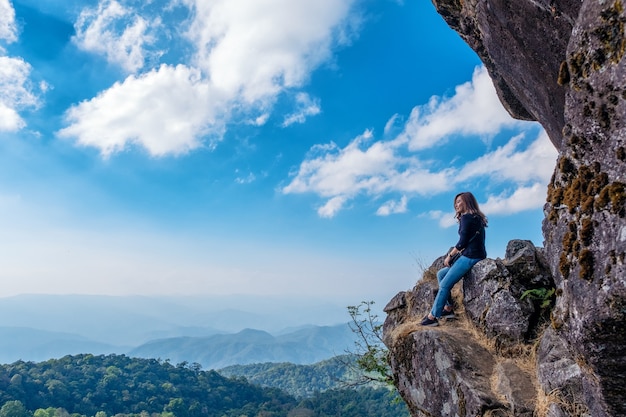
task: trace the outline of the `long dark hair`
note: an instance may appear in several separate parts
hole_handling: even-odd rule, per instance
[[[461,199],[465,208],[465,213],[477,215],[481,218],[482,225],[486,228],[488,224],[488,220],[485,214],[480,210],[479,205],[474,195],[470,192],[461,192],[455,196],[453,201],[456,202],[458,197]],[[455,207],[455,217],[459,222],[462,213],[457,212]]]

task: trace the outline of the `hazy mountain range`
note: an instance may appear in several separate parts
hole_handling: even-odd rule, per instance
[[[237,364],[243,365],[255,363],[274,362],[287,362],[295,364],[310,364],[343,354],[354,346],[354,335],[346,324],[334,326],[311,327],[279,336],[275,336],[263,331],[248,329],[235,334],[224,334],[207,337],[190,337],[162,339],[147,343],[128,352],[129,356],[145,358],[168,358],[174,363],[179,363],[184,361],[200,363],[205,369],[216,369]]]
[[[0,363],[11,363],[17,360],[40,361],[80,353],[106,354],[114,353],[146,358],[158,358],[176,363],[184,362],[199,363],[206,369],[216,369],[230,365],[266,362],[289,362],[297,364],[309,364],[345,353],[354,346],[354,336],[347,325],[349,317],[345,306],[317,303],[313,300],[277,299],[254,300],[243,297],[202,298],[198,297],[137,297],[26,295],[0,299]]]

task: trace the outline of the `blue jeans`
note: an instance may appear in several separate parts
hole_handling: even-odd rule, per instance
[[[473,266],[482,259],[474,259],[462,256],[450,267],[444,267],[437,272],[437,276],[439,283],[439,289],[435,299],[434,304],[430,313],[437,318],[441,317],[444,307],[445,306],[452,306],[451,291],[454,285],[461,280],[466,273],[470,271]]]

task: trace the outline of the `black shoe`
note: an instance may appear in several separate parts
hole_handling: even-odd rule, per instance
[[[455,315],[453,310],[447,311],[445,309],[442,311],[441,318],[452,319],[450,318],[455,318]]]
[[[439,324],[437,319],[430,319],[427,314],[421,322],[421,325],[424,326],[432,326],[430,327],[438,326]]]

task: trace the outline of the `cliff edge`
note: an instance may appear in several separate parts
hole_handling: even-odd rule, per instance
[[[415,323],[428,311],[436,286],[437,260],[412,291],[402,292],[388,303],[384,334],[397,387],[414,416],[590,416],[595,417],[626,416],[626,88],[626,9],[622,0],[433,0],[434,7],[477,53],[490,74],[504,107],[516,118],[540,121],[560,154],[548,189],[543,226],[544,249],[538,249],[528,242],[510,242],[505,260],[484,260],[463,281],[463,294],[455,296],[464,313],[458,321],[435,329],[421,329]]]

